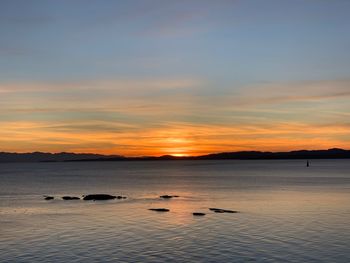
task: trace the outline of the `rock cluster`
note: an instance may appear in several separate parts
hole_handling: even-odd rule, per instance
[[[93,200],[91,201],[103,200],[124,199],[128,198],[125,196],[117,196],[106,194],[91,194],[87,195],[83,195],[82,199],[86,201]],[[214,212],[217,213],[238,213],[238,211],[218,208],[209,208],[209,210]],[[159,212],[168,212],[171,210],[167,208],[151,208],[147,210],[149,210]],[[81,198],[80,197],[72,196],[63,196],[62,199],[65,200],[80,200]],[[169,199],[177,197],[180,197],[177,195],[161,195],[160,198],[165,199]],[[199,212],[192,212],[193,216],[205,216],[206,214],[207,213]],[[54,198],[53,196],[49,196],[45,195],[44,198],[46,200],[53,200]]]
[[[84,200],[94,200],[92,201],[101,200],[106,200],[121,199],[125,199],[128,197],[124,196],[115,196],[107,194],[91,194],[87,195],[83,195],[82,199]],[[62,199],[65,200],[79,200],[81,199],[80,197],[72,196],[63,196]],[[45,195],[44,198],[46,200],[53,200],[54,198],[53,196],[49,196]]]

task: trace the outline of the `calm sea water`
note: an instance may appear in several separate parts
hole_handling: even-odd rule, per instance
[[[0,262],[350,262],[350,160],[316,160],[311,162],[311,167],[306,168],[304,160],[283,160],[279,161],[159,161],[137,162],[44,163],[0,164]],[[129,196],[126,200],[98,201],[64,201],[59,198],[64,195],[81,195],[91,193],[104,193]],[[238,214],[218,214],[208,211],[209,207],[239,210]],[[175,194],[181,197],[171,200],[159,200],[161,194]],[[154,212],[147,209],[160,207],[169,208],[171,212],[165,213]],[[42,195],[54,195],[56,200],[44,201]],[[206,212],[205,217],[193,217],[192,212]]]

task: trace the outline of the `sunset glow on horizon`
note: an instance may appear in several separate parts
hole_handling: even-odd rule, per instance
[[[0,152],[65,152],[110,154],[130,156],[190,156],[221,152],[244,151],[286,151],[304,149],[350,148],[350,56],[348,51],[350,37],[348,33],[350,2],[340,1],[291,1],[155,1],[124,1],[2,1],[0,11],[0,33],[2,37],[0,45]]]

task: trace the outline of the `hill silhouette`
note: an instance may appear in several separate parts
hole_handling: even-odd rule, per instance
[[[71,153],[61,152],[63,153],[45,153],[41,152],[25,153],[16,153],[0,152],[0,162],[55,162],[78,161],[141,161],[164,160],[257,160],[288,159],[345,159],[350,158],[350,150],[334,148],[333,149],[323,150],[303,150],[284,152],[273,152],[251,151],[227,152],[210,154],[198,156],[190,156],[176,157],[171,155],[167,155],[156,157],[152,156],[136,157],[128,157],[117,155],[111,155]]]
[[[54,153],[35,152],[29,153],[18,153],[0,152],[0,162],[58,162],[67,161],[80,160],[84,159],[85,160],[97,159],[110,158],[114,158],[118,156],[113,155],[107,156],[109,155],[92,154],[86,153],[88,154],[66,153],[68,152]]]

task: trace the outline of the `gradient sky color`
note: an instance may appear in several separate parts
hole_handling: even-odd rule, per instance
[[[213,152],[251,150],[280,151],[298,149],[350,148],[350,15],[350,0],[274,0],[209,1],[203,0],[179,0],[175,1],[149,0],[92,1],[88,0],[63,1],[45,0],[0,0],[0,151],[23,152],[37,151],[58,152],[62,151],[119,154],[131,156],[146,155],[195,155]]]

